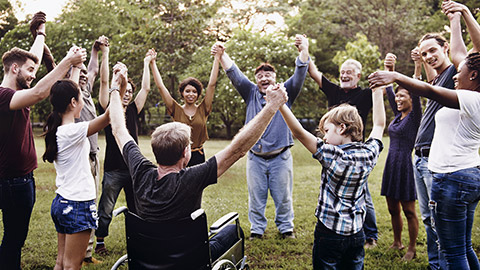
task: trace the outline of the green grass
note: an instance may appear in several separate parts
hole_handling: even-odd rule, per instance
[[[266,215],[269,221],[264,240],[246,241],[246,253],[251,269],[311,269],[311,252],[313,240],[313,232],[316,220],[314,213],[318,196],[321,166],[300,143],[296,142],[292,150],[294,161],[294,189],[295,231],[297,239],[282,240],[274,224],[274,204],[270,197],[266,209]],[[55,171],[52,164],[44,163],[39,157],[39,168],[35,171],[37,198],[31,221],[29,234],[22,255],[22,264],[24,269],[52,269],[55,263],[57,248],[57,236],[50,214],[50,204],[55,195]],[[376,211],[379,234],[378,248],[366,250],[365,269],[426,269],[428,263],[426,249],[426,234],[421,220],[417,245],[417,257],[411,262],[402,262],[401,259],[405,251],[393,251],[388,249],[393,239],[393,235],[385,199],[380,195],[381,179],[388,147],[388,138],[384,138],[385,148],[381,155],[377,166],[368,179]],[[245,175],[245,157],[239,161],[220,178],[218,184],[209,187],[204,191],[202,206],[206,211],[210,224],[227,212],[234,211],[239,213],[242,226],[248,237],[250,225],[248,221],[247,210],[248,196]],[[124,218],[121,216],[114,219],[110,227],[110,235],[105,241],[110,254],[104,257],[94,256],[104,261],[102,265],[85,267],[84,269],[109,269],[118,258],[126,252],[124,225]],[[226,146],[228,141],[211,140],[206,143],[206,156],[211,156]],[[140,146],[147,159],[154,160],[148,137],[140,137]],[[480,227],[476,221],[472,234],[474,248],[478,251],[480,247]],[[36,139],[37,153],[40,157],[44,150],[44,143],[40,137]],[[408,245],[408,236],[405,218],[402,238],[404,245]],[[105,139],[100,137],[101,157],[103,161]],[[122,193],[117,203],[117,207],[127,204]]]

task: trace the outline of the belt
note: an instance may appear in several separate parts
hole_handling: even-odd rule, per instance
[[[284,147],[280,152],[275,154],[269,155],[260,155],[256,154],[252,151],[250,150],[251,153],[256,156],[262,158],[266,160],[269,160],[274,158],[285,152],[285,151],[289,149],[289,147]]]
[[[429,155],[430,148],[416,148],[415,151],[415,155],[419,157],[428,157]]]

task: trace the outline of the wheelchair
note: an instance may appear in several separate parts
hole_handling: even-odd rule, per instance
[[[117,260],[111,269],[126,269],[127,264],[129,269],[158,269],[181,270],[212,270],[229,269],[234,270],[249,269],[244,252],[245,237],[241,231],[237,212],[232,212],[220,218],[207,231],[207,222],[206,215],[203,209],[196,210],[189,217],[182,220],[170,221],[164,221],[156,223],[146,221],[135,214],[128,211],[127,207],[120,207],[113,212],[114,216],[124,213],[125,217],[126,240],[127,244],[127,253]],[[218,233],[231,223],[235,223],[237,237],[234,244],[216,260],[212,261],[209,243],[209,239]]]

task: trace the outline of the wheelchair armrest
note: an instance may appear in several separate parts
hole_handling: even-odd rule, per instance
[[[129,209],[125,206],[121,206],[123,207],[120,207],[114,210],[113,212],[113,216],[117,216],[122,213],[126,213],[128,210]]]
[[[204,210],[200,208],[201,209],[198,209],[190,214],[192,220],[195,220],[200,216],[206,212]]]
[[[210,233],[214,234],[217,233],[227,225],[231,222],[238,219],[238,215],[239,216],[237,212],[230,212],[219,219],[214,223],[210,226]]]

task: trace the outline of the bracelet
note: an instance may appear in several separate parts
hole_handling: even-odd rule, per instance
[[[109,89],[109,91],[110,95],[113,91],[116,91],[121,92],[118,90],[121,90],[117,87],[113,87]]]
[[[82,68],[78,66],[72,65],[72,68],[76,68],[81,70]]]
[[[36,34],[39,35],[44,35],[42,36],[46,37],[46,33],[39,31],[37,31]]]

